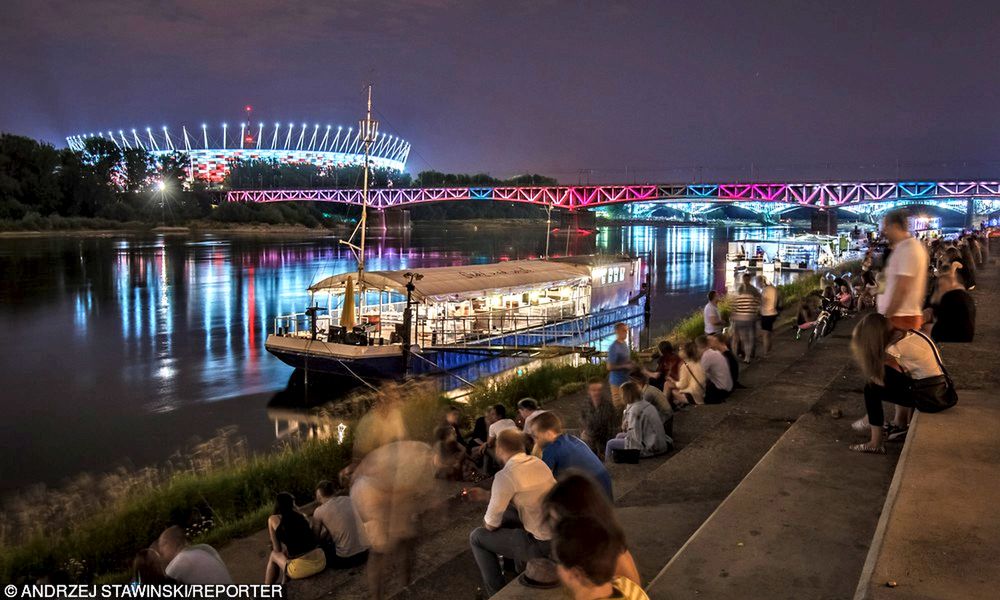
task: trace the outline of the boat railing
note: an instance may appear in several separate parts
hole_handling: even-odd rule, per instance
[[[471,315],[426,317],[421,317],[417,322],[417,336],[419,344],[434,346],[454,344],[499,337],[509,334],[531,335],[531,329],[580,317],[573,301],[561,301],[547,304],[486,311]]]

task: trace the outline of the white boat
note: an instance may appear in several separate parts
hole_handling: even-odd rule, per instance
[[[553,259],[521,260],[479,265],[440,267],[406,271],[364,271],[362,283],[355,287],[357,272],[337,274],[310,286],[310,310],[276,318],[265,345],[268,351],[291,366],[333,373],[383,378],[450,368],[514,350],[537,348],[575,337],[586,331],[642,314],[643,265],[640,258],[596,255]]]

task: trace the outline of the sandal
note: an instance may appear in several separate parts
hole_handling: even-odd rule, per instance
[[[856,444],[849,446],[849,449],[854,452],[876,454],[886,454],[886,448],[882,445],[874,446],[870,443]]]

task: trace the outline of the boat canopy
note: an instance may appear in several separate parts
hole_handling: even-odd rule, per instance
[[[568,285],[583,285],[590,282],[591,270],[588,265],[542,260],[518,260],[490,264],[453,266],[391,271],[368,271],[364,273],[364,288],[406,294],[406,273],[419,273],[423,278],[414,281],[413,299],[420,301],[454,301],[502,292]],[[343,293],[348,277],[357,277],[357,271],[328,277],[310,286],[309,292],[336,291]]]

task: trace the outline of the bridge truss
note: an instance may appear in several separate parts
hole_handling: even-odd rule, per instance
[[[997,211],[1000,197],[1000,181],[956,181],[948,182],[804,183],[692,184],[517,187],[497,187],[380,189],[370,191],[369,206],[379,209],[410,206],[423,203],[451,201],[486,201],[515,202],[575,210],[585,210],[627,203],[679,203],[679,208],[692,213],[695,205],[714,204],[738,204],[752,210],[778,214],[795,207],[840,208],[864,212],[869,210],[867,206],[876,205],[883,211],[891,207],[906,204],[936,204],[954,210],[966,211],[968,200],[974,200],[976,208],[989,212]],[[311,201],[361,205],[362,191],[356,189],[306,190],[237,190],[226,193],[227,201],[260,202]],[[770,209],[769,205],[778,205],[788,209]]]

